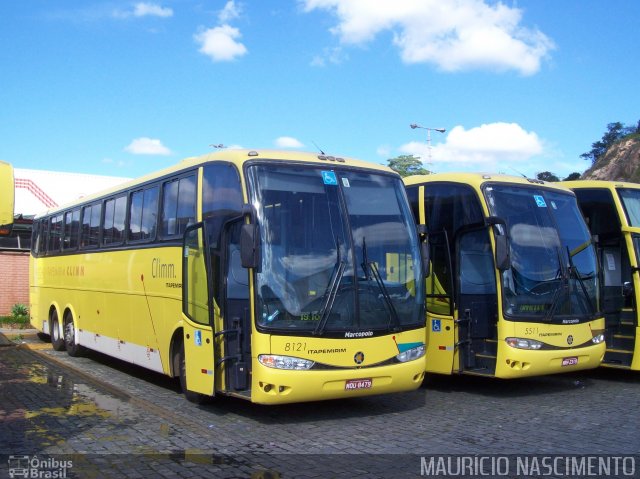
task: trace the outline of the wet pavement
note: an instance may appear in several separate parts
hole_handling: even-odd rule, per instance
[[[347,400],[277,406],[262,406],[231,398],[216,398],[210,405],[198,406],[185,401],[175,380],[93,353],[75,359],[62,352],[57,352],[30,333],[10,342],[0,333],[0,477],[29,477],[19,473],[27,471],[57,472],[59,477],[230,477],[247,478],[420,477],[423,458],[438,455],[619,455],[637,457],[640,452],[637,412],[640,408],[640,374],[610,369],[506,382],[472,377],[433,377],[419,390],[408,393]],[[640,460],[634,463],[640,476]]]

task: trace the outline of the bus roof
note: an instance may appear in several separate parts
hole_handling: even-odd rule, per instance
[[[142,184],[194,167],[200,166],[209,162],[222,161],[235,164],[241,172],[244,163],[259,160],[271,160],[304,163],[315,163],[328,166],[339,165],[370,169],[396,174],[393,170],[386,166],[351,158],[316,153],[287,150],[265,150],[229,149],[209,153],[204,155],[186,158],[172,166],[117,185],[113,187],[88,195],[69,203],[48,210],[36,216],[38,218],[101,198],[106,197],[118,192],[130,189]]]
[[[579,180],[575,181],[569,181],[561,182],[561,185],[573,189],[584,188],[588,188],[592,189],[597,188],[606,189],[625,188],[640,189],[640,184],[628,182],[618,181],[596,180]]]
[[[531,179],[518,176],[501,174],[473,173],[454,172],[452,173],[439,173],[427,175],[416,175],[402,178],[406,185],[414,185],[432,182],[449,182],[467,184],[479,189],[483,184],[492,182],[495,183],[505,183],[527,185],[536,185],[559,190],[571,191],[560,183],[543,181],[536,179]]]

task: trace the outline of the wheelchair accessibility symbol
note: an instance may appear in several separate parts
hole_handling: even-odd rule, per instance
[[[335,172],[331,171],[321,171],[324,184],[327,185],[337,186],[338,184],[337,178]]]
[[[441,320],[437,319],[433,319],[432,322],[432,332],[441,332]]]
[[[543,208],[547,206],[545,201],[543,197],[540,195],[534,195],[535,203],[536,201],[537,206]]]

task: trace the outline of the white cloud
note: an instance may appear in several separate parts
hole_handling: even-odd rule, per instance
[[[134,7],[133,15],[137,17],[147,16],[170,17],[173,15],[173,10],[170,8],[151,3],[137,3]]]
[[[241,36],[240,32],[238,29],[225,24],[214,28],[208,29],[195,35],[194,39],[201,45],[200,52],[208,56],[215,62],[226,61],[231,61],[246,54],[247,50],[243,44],[237,41]]]
[[[304,144],[294,137],[283,136],[276,139],[275,143],[278,148],[300,148],[304,147]]]
[[[324,48],[322,54],[314,57],[311,62],[311,66],[318,67],[323,67],[327,65],[327,63],[334,64],[340,64],[347,60],[348,56],[341,47],[335,47],[333,48]]]
[[[111,13],[114,18],[123,18],[153,16],[164,18],[173,17],[173,10],[168,7],[163,7],[157,4],[144,2],[139,2],[134,5],[132,10],[125,10],[127,11],[117,10]]]
[[[462,126],[456,126],[447,135],[444,143],[437,143],[437,139],[432,132],[431,165],[435,171],[458,169],[478,171],[495,171],[509,166],[530,168],[532,159],[544,153],[543,143],[535,132],[528,132],[516,123],[499,123],[486,124],[467,130]],[[406,154],[412,154],[420,158],[425,162],[429,162],[429,149],[426,141],[414,141],[400,146],[400,151]]]
[[[553,42],[536,28],[532,29],[521,26],[522,12],[519,8],[511,8],[499,2],[493,5],[481,0],[395,0],[391,2],[373,2],[369,0],[300,0],[305,11],[324,10],[332,12],[338,19],[338,24],[330,30],[337,36],[342,44],[361,45],[371,41],[380,33],[390,31],[393,36],[393,42],[399,49],[402,60],[406,63],[431,63],[445,71],[457,71],[473,69],[485,69],[498,71],[515,70],[524,75],[535,74],[540,68],[541,62],[554,47]]]
[[[234,0],[229,0],[225,5],[223,9],[218,13],[218,19],[220,24],[226,24],[230,21],[235,19],[239,17],[241,10],[240,6],[236,4]]]
[[[130,153],[138,155],[157,155],[166,156],[171,155],[171,151],[166,147],[162,143],[160,140],[146,137],[141,137],[133,140],[124,150]]]

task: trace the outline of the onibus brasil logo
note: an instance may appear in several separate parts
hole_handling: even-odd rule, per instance
[[[53,458],[42,459],[37,456],[30,457],[26,455],[22,456],[11,455],[8,459],[9,478],[27,478],[50,479],[57,479],[68,478],[67,471],[73,467],[73,461],[69,460],[60,460]]]

